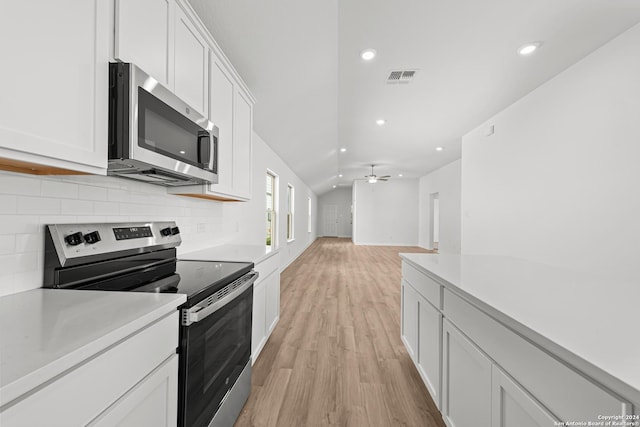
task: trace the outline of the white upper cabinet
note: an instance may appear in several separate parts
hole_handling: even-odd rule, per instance
[[[234,128],[233,124],[234,102],[234,84],[233,79],[226,70],[223,64],[216,60],[212,54],[210,68],[211,75],[210,82],[210,119],[219,129],[218,156],[218,183],[214,185],[216,191],[227,194],[233,194],[233,168]]]
[[[234,129],[233,152],[233,183],[235,193],[242,198],[249,199],[251,195],[252,145],[252,113],[253,105],[251,101],[245,96],[241,90],[237,89],[235,93],[234,102]]]
[[[0,18],[0,50],[5,61],[0,69],[0,168],[7,169],[7,165],[23,166],[26,171],[44,166],[44,173],[66,173],[55,168],[84,172],[104,174],[107,166],[109,26],[109,2],[98,0],[68,0],[62,8],[59,2],[37,2],[19,1],[3,2]]]
[[[173,9],[175,5],[174,0],[116,0],[115,42],[114,57],[124,62],[132,62],[166,86],[170,86],[169,75],[169,70],[172,63],[173,45],[172,29],[173,25]]]
[[[187,103],[206,115],[208,111],[208,47],[204,38],[181,7],[175,7],[174,40],[174,89],[175,93]]]
[[[116,11],[114,57],[124,62],[132,62],[169,88],[188,104],[206,115],[208,111],[208,67],[209,47],[205,37],[194,22],[184,3],[173,0],[116,0]]]

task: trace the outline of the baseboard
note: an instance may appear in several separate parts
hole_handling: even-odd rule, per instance
[[[396,242],[392,243],[386,242],[354,242],[355,245],[370,246],[404,246],[415,247],[419,247],[418,243],[417,242],[407,243],[400,243]]]

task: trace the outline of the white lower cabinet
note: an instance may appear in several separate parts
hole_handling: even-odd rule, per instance
[[[111,426],[126,427],[166,427],[175,426],[177,418],[177,405],[178,355],[174,355],[116,402],[95,420],[88,425],[92,427],[107,427]]]
[[[446,424],[450,427],[491,427],[491,401],[492,361],[445,319],[443,326],[443,360],[442,407],[441,412]]]
[[[177,380],[178,371],[176,349],[178,342],[178,311],[140,330],[128,338],[71,369],[59,377],[29,392],[21,400],[0,412],[0,426],[5,427],[32,427],[36,426],[61,427],[88,425],[110,426],[114,425],[131,426],[175,426],[177,422]]]
[[[255,270],[259,273],[259,277],[254,285],[253,312],[252,337],[252,365],[256,361],[259,355],[276,325],[279,319],[280,305],[280,262],[279,253],[275,253],[269,257],[255,264]]]
[[[441,411],[446,424],[451,427],[550,427],[560,420],[555,417],[524,389],[515,382],[475,345],[446,319],[443,325],[443,403]]]
[[[492,427],[544,427],[558,425],[559,420],[541,405],[521,387],[512,380],[500,369],[494,365],[492,369]]]
[[[403,280],[401,289],[402,293],[402,314],[402,322],[401,331],[402,337],[408,352],[415,363],[417,353],[418,345],[418,294],[409,283]]]
[[[266,328],[266,318],[265,314],[266,304],[266,287],[262,281],[254,283],[253,297],[252,320],[252,363],[255,363],[257,356],[264,345],[266,338],[265,332]]]
[[[610,390],[574,367],[567,360],[562,360],[524,338],[445,285],[441,286],[431,277],[410,263],[403,262],[403,276],[401,284],[401,335],[408,352],[448,427],[545,427],[559,425],[563,422],[598,422],[601,415],[629,415],[637,413],[637,405]]]
[[[417,364],[419,372],[432,397],[438,408],[441,408],[441,365],[442,361],[441,357],[442,353],[441,349],[442,337],[442,314],[421,296],[418,300],[418,353]]]
[[[278,270],[276,270],[265,279],[266,294],[265,303],[265,316],[266,320],[265,325],[265,332],[268,336],[273,331],[279,319],[280,305],[280,274]]]

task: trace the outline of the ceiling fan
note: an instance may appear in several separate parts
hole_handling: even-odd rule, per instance
[[[386,181],[391,177],[390,175],[386,175],[382,176],[379,177],[374,174],[374,169],[375,165],[372,164],[371,167],[372,170],[370,175],[365,176],[367,182],[373,184],[379,181]]]

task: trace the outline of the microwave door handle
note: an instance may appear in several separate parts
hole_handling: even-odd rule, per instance
[[[204,165],[206,170],[211,170],[211,163],[212,165],[211,156],[211,151],[212,145],[210,142],[211,139],[209,133],[200,133],[197,138],[198,146],[198,162],[203,165]]]
[[[211,151],[210,161],[209,168],[212,172],[217,174],[217,168],[218,146],[218,136],[217,134],[213,134],[210,139]]]

